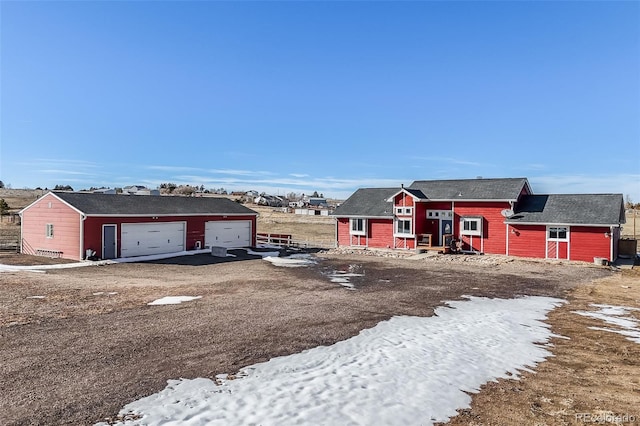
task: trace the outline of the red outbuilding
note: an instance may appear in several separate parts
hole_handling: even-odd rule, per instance
[[[21,253],[81,260],[91,256],[104,259],[171,253],[214,246],[232,248],[254,246],[256,241],[256,212],[240,204],[225,198],[205,197],[147,196],[62,192],[49,192],[21,211]]]
[[[529,257],[590,261],[600,257],[613,262],[617,256],[617,248],[622,224],[625,220],[622,194],[566,194],[534,195],[526,178],[506,178],[500,179],[425,180],[413,182],[408,188],[360,188],[335,210],[338,246],[449,251],[458,250],[468,253],[482,253]]]

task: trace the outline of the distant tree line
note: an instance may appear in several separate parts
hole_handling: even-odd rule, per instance
[[[625,208],[628,209],[639,209],[640,211],[640,203],[634,203],[629,195],[626,196]]]

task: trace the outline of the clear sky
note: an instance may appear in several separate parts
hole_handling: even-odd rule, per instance
[[[345,198],[358,187],[398,186],[419,179],[450,179],[484,177],[528,177],[535,193],[616,192],[640,203],[640,2],[552,2],[486,1],[466,2],[301,2],[35,1],[0,1],[0,180],[14,188],[70,185],[76,189],[142,184],[154,188],[163,182],[285,194],[293,191]]]

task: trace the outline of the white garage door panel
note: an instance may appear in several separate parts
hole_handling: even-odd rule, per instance
[[[181,222],[169,222],[167,223],[159,223],[121,224],[121,257],[127,257],[171,253],[182,251],[185,249],[185,223]]]
[[[205,247],[218,246],[229,248],[247,247],[251,245],[251,221],[239,220],[235,221],[210,221],[205,224]]]

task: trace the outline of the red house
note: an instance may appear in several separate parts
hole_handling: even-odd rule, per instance
[[[256,212],[226,198],[162,196],[142,196],[88,193],[49,192],[21,211],[21,252],[27,254],[37,254],[79,260],[89,257],[88,251],[95,252],[95,256],[104,259],[170,253],[213,246],[232,248],[256,245]]]
[[[465,251],[470,252],[544,258],[593,261],[596,256],[612,261],[616,259],[621,226],[625,219],[622,194],[568,194],[534,195],[526,178],[435,180],[415,181],[407,188],[364,188],[357,191],[336,209],[333,215],[337,218],[337,246],[403,249],[431,249],[442,250],[449,247],[452,240]]]

